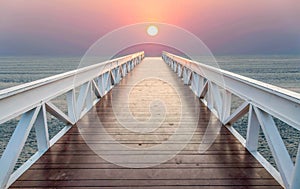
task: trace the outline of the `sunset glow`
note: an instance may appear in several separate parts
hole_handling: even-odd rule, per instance
[[[165,23],[175,25],[190,31],[206,43],[209,48],[215,53],[228,54],[269,53],[296,53],[300,51],[300,27],[298,23],[300,19],[300,5],[298,0],[291,0],[283,1],[279,0],[267,1],[254,0],[250,1],[230,0],[226,1],[196,0],[183,1],[163,0],[123,0],[89,0],[85,2],[77,0],[55,0],[51,1],[19,0],[1,1],[0,12],[0,44],[7,44],[0,46],[0,54],[83,54],[90,45],[102,36],[120,27],[137,23],[146,22]]]
[[[148,35],[153,36],[157,35],[158,34],[158,30],[157,26],[151,25],[147,28],[147,31]]]

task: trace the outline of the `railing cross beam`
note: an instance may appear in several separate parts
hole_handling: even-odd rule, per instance
[[[274,156],[275,161],[281,175],[282,179],[284,183],[287,188],[290,188],[291,181],[293,169],[293,163],[285,146],[282,140],[279,132],[275,124],[273,119],[270,115],[263,111],[255,107],[254,106],[254,110],[258,120],[264,133],[273,156]]]
[[[8,181],[11,175],[21,152],[28,136],[35,121],[41,109],[41,105],[23,114],[8,144],[6,148],[1,157],[0,162],[1,171],[0,172],[0,188],[5,188]]]

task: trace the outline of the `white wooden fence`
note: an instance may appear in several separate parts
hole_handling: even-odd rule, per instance
[[[299,146],[295,166],[291,159],[273,119],[273,116],[277,118],[300,131],[300,94],[293,92],[245,77],[200,63],[193,61],[165,52],[164,51],[162,57],[164,60],[178,76],[183,78],[183,84],[190,85],[193,91],[208,107],[219,119],[257,159],[270,173],[275,179],[287,189],[300,189],[300,148]],[[278,171],[257,151],[258,147],[259,131],[261,127],[276,163]],[[248,118],[247,133],[245,140],[234,128],[230,126],[240,118],[249,112]],[[244,100],[244,103],[231,114],[231,95],[233,94]]]
[[[1,157],[0,164],[0,188],[7,188],[51,146],[70,129],[71,125],[75,123],[116,84],[144,58],[144,52],[134,54],[50,77],[0,91],[0,124],[22,115],[21,118]],[[184,84],[189,85],[193,91],[234,135],[285,188],[292,189],[300,188],[300,149],[299,147],[295,166],[292,161],[274,122],[273,117],[277,118],[300,131],[300,95],[296,93],[267,84],[226,71],[180,57],[163,51],[162,58],[176,72],[178,76],[183,78]],[[38,151],[26,162],[20,168],[13,172],[16,163],[27,138],[32,127],[35,127],[38,147]],[[261,127],[277,165],[278,171],[257,152],[259,132]],[[68,125],[49,141],[46,111]],[[247,136],[245,140],[231,125],[248,112]],[[49,101],[63,94],[66,94],[68,111],[67,115],[52,103]],[[246,101],[231,114],[231,97],[232,93]],[[75,94],[75,88],[80,88],[79,95]]]
[[[7,188],[43,154],[51,146],[70,129],[71,125],[74,124],[94,106],[113,86],[119,83],[121,79],[137,65],[141,62],[144,57],[144,52],[141,52],[111,60],[61,74],[21,85],[0,91],[0,124],[22,115],[16,127],[1,157],[0,164],[0,188]],[[32,127],[35,128],[38,150],[33,156],[14,172],[14,168]],[[50,140],[49,137],[46,112],[48,112],[68,125]],[[51,100],[66,93],[68,111],[67,115],[51,102]],[[79,94],[76,96],[75,89],[80,88]]]

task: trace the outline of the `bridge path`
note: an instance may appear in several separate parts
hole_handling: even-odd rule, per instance
[[[260,164],[217,119],[181,80],[159,57],[145,58],[145,59],[115,87],[104,97],[74,126],[13,184],[10,188],[42,188],[46,187],[55,188],[152,188],[211,188],[215,189],[226,188],[282,188],[274,179]],[[210,143],[210,139],[215,139],[211,145],[202,147],[204,151],[199,151],[204,136]],[[166,156],[170,158],[168,161],[155,165]],[[119,165],[109,162],[106,158],[119,162]],[[176,154],[176,150],[183,146],[183,150]],[[120,144],[124,146],[130,151],[119,148]],[[138,152],[142,149],[146,150],[145,155]],[[132,166],[140,166],[145,168],[132,168]],[[215,129],[207,130],[208,125]],[[138,120],[140,124],[130,123]],[[141,124],[145,121],[152,124]],[[187,145],[184,143],[191,137]],[[163,148],[154,148],[158,146]]]

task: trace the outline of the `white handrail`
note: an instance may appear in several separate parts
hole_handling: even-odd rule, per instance
[[[90,80],[106,72],[124,64],[133,59],[140,56],[143,52],[130,55],[119,58],[79,69],[56,75],[28,83],[6,89],[0,91],[0,124],[37,106],[37,105],[47,101],[68,91],[73,88],[75,88]],[[56,90],[49,90],[50,87]],[[108,68],[104,65],[110,65]],[[101,69],[104,67],[105,66],[105,69]]]
[[[35,81],[0,91],[0,124],[21,115],[21,118],[0,159],[0,188],[7,188],[43,154],[51,146],[71,128],[68,125],[64,128],[55,136],[50,141],[49,138],[46,111],[65,123],[71,125],[75,123],[115,85],[119,83],[121,79],[137,65],[141,62],[144,57],[144,52],[137,53],[100,63],[46,78]],[[35,127],[38,150],[30,159],[14,172],[13,171],[16,163],[32,127]],[[49,101],[63,94],[66,94],[68,111],[67,115],[52,103]],[[78,96],[74,92],[78,86],[80,89]],[[97,98],[91,97],[93,92]]]
[[[162,57],[167,64],[177,73],[179,77],[183,77],[184,84],[191,85],[192,90],[212,111],[220,120],[246,147],[260,162],[285,188],[300,188],[299,182],[297,181],[300,175],[300,145],[296,160],[296,165],[294,165],[273,120],[272,116],[277,118],[300,131],[300,94],[265,83],[236,74],[184,58],[164,51]],[[276,163],[279,172],[264,158],[257,152],[259,131],[260,126],[264,133],[269,146]],[[236,121],[249,112],[248,120],[247,135],[246,140],[232,127],[228,126]],[[237,96],[245,101],[236,111],[230,114],[231,104],[231,93]]]

